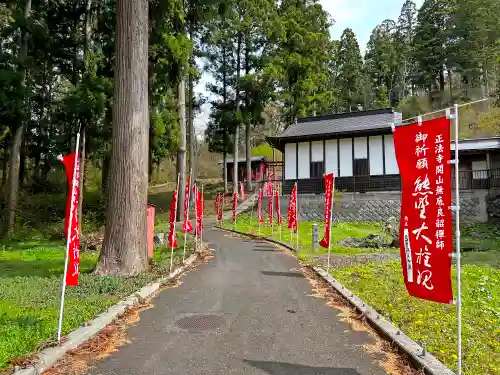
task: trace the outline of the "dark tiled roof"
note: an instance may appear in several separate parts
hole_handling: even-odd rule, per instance
[[[381,109],[383,110],[366,111],[347,113],[335,114],[302,118],[298,119],[297,123],[291,125],[282,133],[274,138],[292,138],[306,136],[344,134],[374,130],[381,129],[391,129],[391,124],[401,119],[401,115],[391,109]]]
[[[262,156],[254,156],[251,158],[251,162],[264,161],[266,157]],[[244,157],[240,157],[242,158],[238,158],[238,163],[241,163],[246,162],[246,158]],[[227,158],[227,163],[234,163],[234,159],[232,158]],[[224,161],[219,161],[218,164],[222,164],[223,162]]]

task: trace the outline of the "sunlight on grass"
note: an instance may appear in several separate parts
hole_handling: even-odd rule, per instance
[[[63,273],[65,246],[60,242],[27,241],[3,243],[0,253],[0,338],[0,369],[6,367],[12,358],[30,354],[43,342],[55,338],[57,326],[61,282]],[[155,248],[150,271],[133,278],[115,277],[100,277],[90,273],[99,258],[97,253],[82,252],[81,256],[79,286],[67,288],[63,332],[65,334],[91,319],[109,307],[158,277],[167,276],[170,268],[170,248],[163,246]],[[178,233],[179,246],[174,252],[174,265],[181,264],[183,256],[183,235]],[[194,241],[188,237],[186,257],[194,251]]]
[[[331,273],[344,285],[400,328],[415,341],[424,345],[426,349],[452,369],[456,368],[457,352],[457,321],[456,306],[435,303],[408,296],[406,291],[399,261],[390,261],[382,263],[373,263],[332,270]],[[462,269],[462,294],[464,374],[473,375],[498,374],[500,369],[500,270],[483,266],[465,265]],[[455,271],[452,277],[455,281]]]
[[[357,248],[346,248],[337,243],[347,237],[362,238],[370,234],[375,234],[383,236],[381,225],[375,222],[336,222],[332,229],[332,254],[358,254],[381,253],[397,252],[399,250],[387,248],[376,249],[368,248],[363,249]],[[259,225],[255,215],[243,214],[239,215],[236,226],[236,230],[243,232],[249,232],[282,241],[290,244],[295,247],[296,245],[295,233],[292,240],[285,219],[281,228],[281,237],[280,234],[280,227],[275,223],[274,230],[269,224],[266,216],[266,222],[261,224],[259,233]],[[313,222],[299,222],[299,245],[302,256],[312,255],[327,254],[328,250],[321,247],[317,250],[313,250],[312,245],[312,234]],[[324,226],[323,222],[317,222],[320,241],[323,236]],[[231,221],[226,221],[221,224],[227,228],[234,229],[234,225]]]

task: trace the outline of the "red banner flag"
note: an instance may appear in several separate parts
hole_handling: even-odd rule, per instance
[[[203,206],[201,190],[197,189],[196,190],[196,230],[196,236],[200,237],[202,229],[202,228],[201,224],[203,211]]]
[[[242,181],[240,184],[241,194],[241,198],[242,200],[246,200],[245,190],[244,188],[244,184]]]
[[[233,222],[236,221],[237,216],[236,214],[236,210],[238,199],[236,191],[234,191],[233,195],[232,212],[232,216]]]
[[[278,190],[275,190],[275,204],[277,216],[278,224],[281,225],[282,223],[282,218],[280,210],[280,199]]]
[[[69,241],[68,250],[68,265],[65,282],[69,286],[74,286],[78,285],[79,268],[80,256],[79,258],[80,246],[80,235],[78,227],[78,213],[79,191],[79,156],[74,152],[61,158],[61,160],[65,167],[68,184],[68,195],[66,207],[66,211],[64,231],[67,241]],[[71,217],[71,224],[70,221],[70,215]]]
[[[297,185],[295,184],[290,196],[290,200],[289,203],[287,220],[288,222],[288,228],[293,229],[294,232],[297,233]]]
[[[319,245],[325,248],[330,248],[330,236],[332,217],[333,204],[334,184],[334,177],[333,172],[324,176],[325,198],[324,221],[325,221],[324,228],[324,238],[320,241]]]
[[[269,224],[272,225],[273,223],[273,197],[271,196],[268,201],[268,214]]]
[[[259,188],[258,206],[258,219],[259,223],[263,223],[264,221],[262,210],[263,193],[262,188],[260,190]]]
[[[192,231],[194,229],[193,228],[190,221],[189,220],[189,207],[191,180],[191,176],[188,176],[188,181],[185,188],[184,212],[184,219],[183,228],[182,228],[184,233],[188,233]]]
[[[178,185],[176,185],[176,189],[173,194],[170,211],[170,227],[168,237],[168,243],[170,248],[177,248],[178,245],[175,231],[176,211],[177,201],[178,189]]]
[[[452,214],[449,208],[452,203],[451,168],[447,161],[450,155],[450,122],[446,117],[423,122],[421,126],[417,124],[397,127],[394,133],[395,151],[402,182],[400,232],[401,244],[400,248],[403,272],[406,286],[410,295],[424,299],[444,303],[451,303],[453,299],[451,276],[452,230]]]
[[[219,210],[217,216],[219,221],[223,220],[222,219],[223,211],[224,199],[224,195],[223,192],[220,196],[219,206]]]
[[[215,212],[217,216],[217,218],[218,220],[219,210],[220,194],[218,194],[216,195],[215,206]]]
[[[258,178],[259,180],[263,180],[264,179],[265,167],[264,163],[261,162],[260,165],[259,174]]]

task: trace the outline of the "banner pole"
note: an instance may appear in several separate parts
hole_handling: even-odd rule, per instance
[[[258,234],[259,236],[261,232],[261,226],[260,217],[262,214],[262,200],[260,199],[260,195],[262,190],[262,186],[261,188],[259,188],[258,204],[259,206],[260,204],[260,211],[258,206]]]
[[[191,186],[190,186],[188,188],[189,195],[187,198],[188,200],[187,207],[186,222],[189,221],[189,210],[190,206],[191,190]],[[187,233],[187,231],[186,230],[184,233],[183,258],[183,264],[185,260],[186,249]],[[190,177],[192,174],[192,169],[190,169]],[[189,181],[189,186],[190,184],[190,182]]]
[[[204,199],[204,186],[202,183],[201,194],[200,204],[201,210],[201,215],[200,234],[200,246],[203,247],[203,241],[202,243],[203,233],[203,227],[204,209],[205,204]]]
[[[176,230],[177,208],[176,206],[174,213],[173,229],[171,243],[171,249],[170,268],[170,273],[172,273],[173,262],[174,244],[175,232]],[[179,183],[180,177],[180,173],[178,173],[177,183],[176,188],[176,200],[177,198],[176,204],[177,206],[178,198]]]
[[[80,132],[78,132],[76,137],[75,156],[75,160],[73,168],[72,184],[72,188],[70,202],[70,211],[69,216],[68,227],[66,237],[66,243],[65,262],[64,267],[63,278],[61,288],[60,309],[59,313],[58,330],[58,342],[61,342],[62,327],[64,308],[65,297],[66,283],[67,272],[68,268],[69,254],[69,249],[72,230],[73,212],[74,198],[74,191],[76,187],[78,182],[75,178],[76,172],[76,168],[79,163],[79,152]]]
[[[274,185],[272,185],[271,190],[271,220],[272,234],[271,238],[274,238],[274,193],[273,189]]]
[[[299,204],[298,195],[299,197],[298,190],[298,182],[295,183],[296,189],[296,224],[297,228],[296,239],[296,248],[298,251],[299,247],[299,215],[298,217],[299,211]]]
[[[248,231],[251,232],[251,224],[253,216],[254,205],[255,201],[255,197],[253,194],[252,199],[252,203],[251,214],[249,220]]]
[[[456,231],[456,255],[457,277],[457,315],[458,357],[458,364],[457,375],[461,375],[462,371],[462,338],[461,315],[461,256],[460,249],[461,245],[460,241],[461,237],[460,230],[460,216],[459,169],[459,115],[459,104],[454,104],[455,114],[455,190],[456,196],[455,209]]]
[[[329,235],[328,254],[327,268],[329,272],[330,267],[331,253],[332,230],[333,212],[334,202],[334,198],[335,180],[333,176],[332,191],[331,207],[330,216],[330,220],[329,224],[330,226]]]
[[[198,249],[198,235],[196,229],[196,224],[197,216],[196,211],[198,206],[197,201],[198,197],[196,184],[194,185],[195,187],[195,223],[194,227],[195,237],[195,253]]]

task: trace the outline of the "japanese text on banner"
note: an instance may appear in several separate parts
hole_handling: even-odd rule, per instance
[[[424,122],[421,126],[415,124],[398,127],[394,133],[395,150],[402,181],[401,220],[400,233],[401,239],[401,257],[406,286],[410,295],[429,300],[445,303],[452,302],[451,275],[452,230],[451,201],[451,169],[448,163],[450,156],[450,123],[445,117]]]

